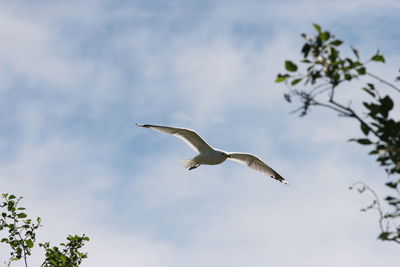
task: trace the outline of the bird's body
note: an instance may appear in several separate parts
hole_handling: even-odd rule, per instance
[[[199,164],[212,165],[217,165],[223,162],[228,158],[221,152],[217,150],[213,150],[215,151],[209,151],[199,154],[195,157],[192,159],[195,161],[199,163]]]
[[[201,165],[217,165],[222,163],[230,156],[226,157],[227,153],[223,151],[212,149],[214,150],[207,151],[199,154],[192,159],[190,160],[196,162]]]
[[[229,159],[237,161],[251,168],[269,175],[273,178],[283,183],[288,184],[286,180],[261,160],[252,154],[231,152],[229,153],[221,150],[215,149],[209,145],[194,131],[189,129],[172,127],[143,124],[135,124],[138,126],[148,128],[173,135],[184,140],[186,143],[199,153],[198,155],[191,159],[185,161],[185,166],[190,170],[194,169],[202,165],[217,165],[222,163],[226,160]]]

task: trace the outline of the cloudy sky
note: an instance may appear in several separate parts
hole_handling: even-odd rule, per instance
[[[0,191],[24,196],[23,204],[30,215],[42,217],[43,225],[38,234],[38,241],[62,242],[68,234],[87,234],[91,239],[84,250],[90,253],[82,266],[92,267],[107,266],[174,267],[261,266],[354,267],[397,266],[399,246],[377,241],[378,227],[376,214],[358,212],[371,201],[369,197],[348,190],[349,185],[361,179],[384,195],[382,179],[385,175],[366,154],[367,150],[345,141],[360,134],[357,126],[321,109],[304,118],[288,114],[294,108],[283,100],[284,87],[274,83],[275,74],[283,70],[284,59],[298,58],[301,45],[300,33],[313,31],[311,24],[315,22],[334,32],[349,45],[357,46],[362,54],[371,55],[379,48],[386,56],[387,64],[375,69],[377,73],[390,80],[397,74],[400,42],[400,2],[396,0],[368,1],[364,0],[204,1],[122,1],[0,1]],[[192,157],[195,153],[179,139],[134,126],[134,122],[178,126],[195,129],[212,145],[227,151],[246,151],[260,156],[292,184],[287,187],[233,161],[219,166],[202,166],[192,171],[183,168],[178,160]],[[38,266],[43,259],[41,249],[35,249],[30,266]],[[0,248],[0,261],[6,260],[8,253],[4,246]]]

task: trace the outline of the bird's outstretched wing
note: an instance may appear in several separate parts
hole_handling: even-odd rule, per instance
[[[165,133],[171,134],[183,140],[191,147],[196,151],[199,153],[207,152],[208,151],[213,150],[211,146],[207,144],[207,142],[200,137],[195,131],[189,129],[181,128],[170,127],[145,124],[135,124],[138,126],[148,128]]]
[[[228,159],[234,160],[247,166],[255,170],[262,172],[283,183],[288,184],[288,182],[281,176],[275,171],[262,161],[262,160],[251,154],[245,153],[238,153],[234,152],[232,153],[228,153],[229,156]]]

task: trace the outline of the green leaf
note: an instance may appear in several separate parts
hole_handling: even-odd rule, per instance
[[[377,53],[377,54],[372,57],[371,60],[373,61],[385,63],[385,60],[384,56]]]
[[[26,245],[30,248],[33,248],[34,246],[34,245],[33,241],[28,239],[29,240],[25,240]]]
[[[391,233],[389,232],[382,232],[378,237],[378,239],[385,240],[387,240],[389,236]]]
[[[362,89],[373,97],[375,97],[375,93],[373,92],[369,89],[365,87],[363,88]]]
[[[289,76],[288,74],[282,75],[283,74],[278,74],[276,79],[275,82],[278,83],[285,81]]]
[[[396,189],[398,184],[399,183],[393,182],[389,182],[385,184],[387,186],[393,189]]]
[[[307,58],[310,50],[311,48],[311,47],[307,42],[303,47],[301,51],[303,54],[304,58]]]
[[[313,27],[318,31],[316,32],[321,33],[321,29],[320,25],[316,24],[313,24]]]
[[[370,83],[367,83],[368,87],[372,90],[375,90],[375,88],[374,84]]]
[[[361,129],[364,134],[364,135],[368,135],[368,134],[370,130],[370,129],[366,124],[362,123],[361,124]]]
[[[366,145],[372,144],[372,142],[368,139],[358,139],[357,141],[359,144]]]
[[[370,155],[375,155],[379,153],[377,150],[374,150],[368,153]]]
[[[344,75],[345,80],[351,81],[350,80],[352,79],[352,75],[351,75],[347,73]]]
[[[330,37],[330,33],[325,31],[326,32],[321,33],[320,35],[320,39],[323,41],[327,41]]]
[[[362,139],[351,139],[348,141],[354,141],[359,143],[360,144],[365,145],[369,145],[373,143],[368,139],[364,138],[360,138]]]
[[[344,42],[338,39],[336,40],[335,40],[329,43],[332,45],[335,46],[339,46]]]
[[[356,61],[354,62],[353,62],[351,67],[354,68],[361,66],[363,66],[362,63],[358,62],[360,61]],[[363,68],[365,68],[364,66]]]
[[[366,68],[364,67],[359,68],[357,70],[358,74],[363,75],[367,74],[366,73]]]
[[[287,60],[285,62],[285,66],[286,70],[290,72],[294,72],[297,71],[297,65],[291,61]]]
[[[302,81],[302,78],[297,78],[299,79],[294,79],[291,83],[292,87],[293,86],[297,84]]]
[[[380,110],[380,106],[373,103],[371,103],[363,102],[363,105],[370,111],[369,114],[370,116],[375,117],[376,115]]]
[[[18,218],[25,218],[28,216],[24,213],[19,213],[18,216]]]
[[[359,54],[358,50],[353,47],[351,47],[351,48],[353,52],[357,58],[357,59],[361,58],[359,56]]]
[[[382,105],[383,108],[388,111],[392,110],[392,109],[394,105],[393,100],[388,96],[383,97],[385,98],[380,99],[380,101]]]

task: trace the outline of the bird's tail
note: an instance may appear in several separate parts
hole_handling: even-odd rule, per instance
[[[192,159],[187,159],[183,160],[180,160],[180,161],[185,168],[189,168],[195,165],[197,163]]]

